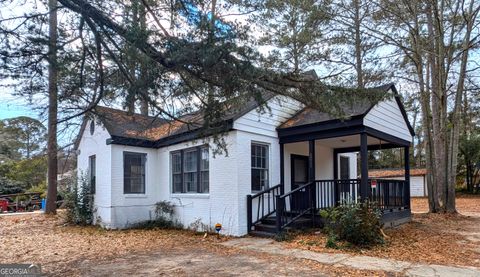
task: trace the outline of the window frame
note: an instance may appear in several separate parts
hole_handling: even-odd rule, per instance
[[[91,194],[95,194],[96,192],[96,155],[90,155],[88,158],[88,174],[90,185],[90,192]],[[93,167],[92,164],[92,160],[93,162]]]
[[[262,142],[256,141],[251,141],[250,155],[250,159],[251,167],[250,165],[251,183],[251,192],[254,193],[267,189],[270,187],[270,169],[271,147],[269,143]],[[258,146],[265,147],[266,149],[265,154],[266,152],[265,163],[266,168],[255,167],[253,166],[252,159],[252,151],[254,146]],[[255,170],[261,170],[265,171],[266,184],[262,187],[260,184],[260,190],[255,190],[253,186],[253,171]]]
[[[210,168],[209,170],[210,164],[209,162],[210,158],[210,150],[208,144],[207,144],[181,149],[170,152],[170,186],[172,194],[198,194],[202,195],[209,194],[210,188]],[[195,152],[195,170],[186,172],[185,169],[185,161],[186,153]],[[189,189],[185,181],[185,174],[190,174],[194,172],[195,184],[195,190],[189,190]],[[202,168],[202,153],[203,149],[207,149],[207,159],[208,165],[207,169]],[[180,172],[174,172],[174,155],[179,155],[180,159]],[[180,176],[181,187],[181,191],[177,190],[175,186],[175,175]],[[208,176],[207,182],[207,186],[204,187],[202,183],[203,179],[201,174],[207,172]]]
[[[144,195],[146,194],[147,164],[147,153],[140,152],[124,151],[123,152],[123,194],[128,195]],[[140,192],[131,192],[131,187],[129,192],[126,191],[127,184],[126,183],[126,171],[125,169],[126,163],[125,163],[127,154],[128,155],[139,155],[142,157],[143,165],[143,190]],[[131,181],[130,183],[130,188],[131,186]]]

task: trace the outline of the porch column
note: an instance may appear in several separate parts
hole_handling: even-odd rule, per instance
[[[280,143],[280,181],[282,194],[284,193],[285,179],[285,169],[284,152],[284,143]]]
[[[338,180],[338,162],[339,164],[338,157],[338,153],[337,149],[334,149],[333,154],[333,178],[334,180]],[[333,182],[334,200],[334,205],[337,206],[339,205],[340,201],[340,183],[336,182]]]
[[[337,149],[334,149],[333,154],[333,179],[336,180],[338,179],[338,154]]]
[[[367,133],[361,133],[360,138],[361,139],[360,144],[360,148],[361,170],[360,194],[361,200],[365,200],[368,199],[370,190],[368,186],[368,152],[367,137],[368,139]]]
[[[310,182],[314,182],[315,180],[315,140],[309,140],[309,156],[308,165],[309,171],[308,181]],[[315,225],[316,203],[316,184],[313,184],[310,188],[310,206],[312,210],[311,216],[312,218],[312,227],[316,226]]]
[[[405,182],[406,186],[404,189],[404,197],[406,202],[406,206],[409,210],[410,208],[410,163],[409,146],[405,146],[404,149],[404,156],[405,178]]]
[[[310,140],[309,143],[309,163],[308,161],[309,172],[308,181],[310,182],[315,181],[315,140]]]

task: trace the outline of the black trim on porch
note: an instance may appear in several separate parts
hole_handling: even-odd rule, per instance
[[[288,228],[316,227],[321,226],[321,222],[318,211],[360,199],[360,193],[361,179],[349,179],[347,180],[318,180],[310,182],[287,193],[282,192],[284,187],[280,184],[254,195],[247,195],[247,225],[249,233],[253,230],[274,234]],[[375,179],[368,179],[369,192],[369,200],[375,202],[382,213],[382,220],[385,225],[392,226],[399,225],[395,223],[410,220],[410,203],[408,182],[403,180]],[[303,206],[295,203],[299,199],[306,200]],[[306,194],[309,198],[297,197],[299,193]]]
[[[410,219],[410,180],[409,153],[410,141],[405,140],[364,125],[361,116],[345,121],[336,120],[278,129],[278,133],[280,145],[280,174],[281,184],[252,196],[247,196],[248,218],[248,231],[258,228],[278,233],[288,227],[298,227],[299,222],[311,226],[318,226],[318,214],[319,210],[335,206],[347,201],[360,201],[369,200],[375,202],[382,212],[384,221],[390,225],[392,221],[405,220]],[[405,180],[394,180],[370,179],[368,175],[368,150],[390,149],[391,148],[404,148]],[[284,193],[285,189],[285,144],[298,142],[308,142],[308,180],[306,184]],[[339,139],[332,142],[338,147],[338,141],[342,141],[342,137],[349,139],[348,146],[333,148],[333,180],[317,180],[315,174],[315,148],[317,140]],[[360,179],[339,179],[338,172],[338,158],[341,153],[350,153],[353,152],[360,152]],[[268,202],[268,212],[261,217],[259,211],[263,209]],[[257,206],[257,218],[252,215],[254,201]],[[297,201],[303,201],[300,206]]]

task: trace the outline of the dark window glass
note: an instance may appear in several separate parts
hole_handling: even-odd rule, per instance
[[[89,157],[89,169],[88,173],[89,175],[90,189],[92,194],[94,194],[96,191],[96,157],[97,156],[93,155]]]
[[[138,153],[124,152],[124,194],[145,193],[145,174],[146,154]]]
[[[344,156],[340,156],[340,179],[350,179],[350,167],[349,158]]]
[[[177,193],[209,193],[209,152],[208,147],[203,146],[201,147],[196,147],[174,152],[171,154],[172,172],[172,192]]]
[[[202,147],[200,150],[200,177],[199,192],[204,193],[208,193],[209,191],[209,152],[207,147]]]
[[[183,191],[182,170],[182,157],[181,152],[175,152],[177,153],[172,153],[171,158],[172,156],[172,174],[173,192],[177,193],[181,193]]]
[[[269,152],[268,145],[260,144],[256,143],[252,143],[251,148],[251,185],[252,191],[260,191],[268,188],[268,166]]]

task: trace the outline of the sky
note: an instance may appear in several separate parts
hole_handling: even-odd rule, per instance
[[[32,109],[27,100],[19,97],[12,95],[10,89],[4,88],[0,88],[0,120],[8,118],[16,117],[21,116],[27,116],[39,119],[38,113]]]

